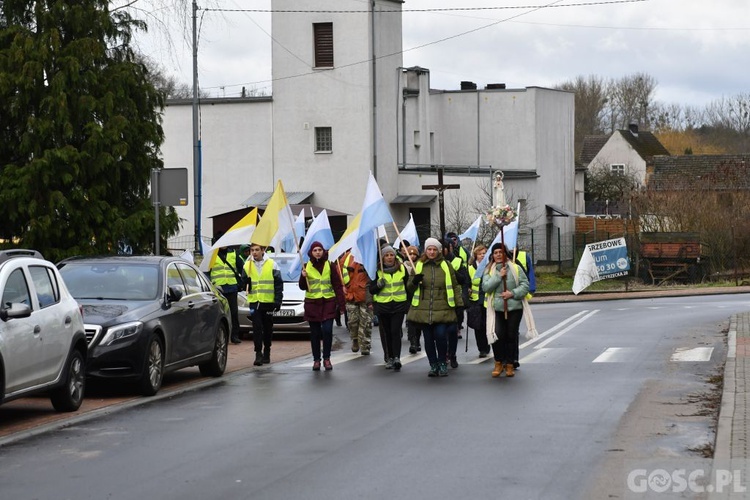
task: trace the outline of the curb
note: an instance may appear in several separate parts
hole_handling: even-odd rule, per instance
[[[732,428],[735,410],[736,372],[736,343],[737,315],[733,315],[730,320],[730,325],[727,338],[728,343],[726,360],[724,369],[722,397],[717,425],[716,438],[713,457],[715,462],[718,460],[727,461],[731,458],[731,448]]]

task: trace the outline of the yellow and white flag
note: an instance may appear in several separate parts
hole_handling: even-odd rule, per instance
[[[219,249],[223,247],[235,246],[243,244],[249,244],[256,228],[257,222],[257,208],[255,208],[236,223],[210,247],[204,250],[204,257],[201,263],[200,269],[205,272],[209,271],[213,266],[217,257]]]

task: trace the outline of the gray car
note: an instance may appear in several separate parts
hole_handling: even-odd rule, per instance
[[[85,383],[85,363],[87,356],[87,346],[81,308],[69,292],[55,265],[47,261],[37,252],[30,250],[8,250],[0,252],[0,294],[2,298],[0,305],[0,403],[42,392],[49,393],[54,408],[59,411],[76,411],[80,406],[84,397]]]

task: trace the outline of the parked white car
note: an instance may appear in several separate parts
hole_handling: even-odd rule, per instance
[[[284,283],[282,308],[274,313],[274,331],[301,330],[305,332],[309,331],[309,325],[303,318],[305,292],[298,287],[299,270],[295,271],[292,267],[297,254],[291,253],[278,253],[270,256],[279,266]],[[252,322],[249,318],[250,311],[246,301],[246,293],[241,291],[238,295],[238,308],[241,331],[252,331]]]
[[[70,294],[55,265],[47,261],[35,250],[19,250],[0,251],[0,364],[0,403],[42,392],[48,392],[55,409],[59,411],[76,411],[82,403],[85,387],[85,364],[87,357],[87,344],[81,309],[77,302]]]

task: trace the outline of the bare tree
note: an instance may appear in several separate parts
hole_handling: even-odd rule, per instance
[[[658,82],[652,77],[643,73],[637,73],[610,82],[607,100],[607,109],[609,116],[609,127],[612,132],[619,129],[626,129],[631,122],[642,124],[645,128],[649,127],[648,117],[650,108],[653,103],[653,95]]]
[[[605,105],[607,103],[608,87],[604,79],[594,75],[586,76],[577,76],[574,80],[565,82],[555,87],[561,90],[575,92],[575,121],[574,136],[576,157],[579,156],[585,135],[603,134],[603,124]]]

